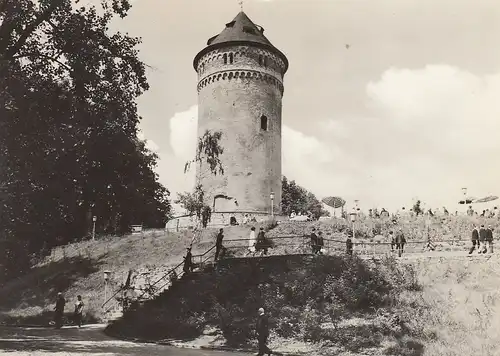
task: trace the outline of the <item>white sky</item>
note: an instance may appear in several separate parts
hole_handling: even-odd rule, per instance
[[[500,34],[500,3],[496,0],[280,0],[254,1],[246,0],[245,12],[255,23],[264,26],[267,38],[287,55],[291,65],[285,79],[283,119],[283,173],[318,196],[338,195],[350,202],[357,198],[364,209],[375,206],[391,209],[409,206],[414,198],[418,197],[434,207],[456,210],[464,186],[476,197],[492,194],[500,195]],[[129,18],[116,24],[115,29],[143,38],[141,58],[156,69],[149,71],[150,90],[139,101],[142,133],[161,157],[158,171],[162,181],[173,193],[192,189],[193,177],[183,173],[184,162],[194,155],[197,109],[196,74],[191,65],[197,52],[204,47],[208,38],[220,32],[239,11],[238,0],[135,0]]]

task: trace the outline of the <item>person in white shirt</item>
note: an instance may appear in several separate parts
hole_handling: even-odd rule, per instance
[[[82,326],[83,316],[84,303],[83,303],[81,295],[77,295],[77,300],[75,304],[74,319],[76,326],[77,324],[79,328]]]

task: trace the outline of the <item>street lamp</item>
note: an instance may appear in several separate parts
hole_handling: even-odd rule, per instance
[[[271,217],[274,218],[274,201],[275,195],[273,191],[272,190],[270,194],[271,204]]]
[[[104,273],[104,303],[108,302],[107,301],[107,287],[109,279],[111,272],[112,271],[106,270],[102,273]]]
[[[464,204],[466,212],[467,215],[467,189],[465,186],[463,189],[462,187],[462,191],[464,196]]]
[[[356,239],[355,238],[355,223],[357,216],[357,211],[354,207],[353,210],[350,214],[350,220],[352,224],[352,228],[353,240]],[[354,242],[355,241],[353,241],[353,250],[355,246]]]
[[[95,240],[95,236],[96,226],[97,217],[95,216],[94,215],[92,219],[93,221],[93,227],[92,236],[92,240]]]

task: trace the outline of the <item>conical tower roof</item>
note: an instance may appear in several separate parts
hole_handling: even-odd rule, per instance
[[[271,45],[270,41],[264,36],[264,29],[261,27],[253,23],[244,12],[240,12],[233,20],[226,25],[226,27],[219,35],[215,36],[208,40],[207,45],[211,45],[219,43],[233,42],[238,41],[252,42]]]
[[[264,29],[260,26],[256,25],[242,10],[231,22],[227,23],[223,31],[217,35],[210,38],[207,42],[207,47],[198,53],[194,60],[193,64],[196,70],[198,59],[205,53],[213,49],[223,47],[227,45],[236,45],[240,44],[253,45],[266,48],[276,52],[284,61],[287,69],[288,65],[288,61],[285,55],[275,47],[271,43],[264,34]]]

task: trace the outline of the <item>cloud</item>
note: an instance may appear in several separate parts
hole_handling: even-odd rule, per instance
[[[412,196],[419,196],[434,206],[455,204],[459,199],[461,186],[468,186],[470,193],[477,195],[498,194],[500,170],[495,164],[500,153],[500,142],[497,135],[500,130],[500,104],[498,100],[500,93],[500,74],[480,76],[446,65],[430,65],[418,70],[392,68],[384,72],[379,79],[366,85],[367,104],[374,118],[335,121],[331,120],[325,125],[330,128],[329,134],[334,136],[334,140],[349,152],[350,159],[373,177],[362,194],[371,200],[391,205],[402,204]],[[335,127],[341,127],[340,135],[335,138]]]
[[[146,142],[146,148],[153,152],[154,152],[158,153],[160,149],[159,145],[154,142],[153,140],[147,139],[146,140],[145,134],[141,131],[140,130],[137,136],[139,140],[147,141]]]
[[[392,68],[382,73],[378,80],[367,83],[365,105],[371,115],[364,117],[324,119],[310,129],[311,134],[306,134],[288,126],[283,126],[283,174],[321,197],[328,195],[342,195],[348,202],[358,198],[363,206],[383,206],[394,209],[409,205],[414,197],[418,197],[435,207],[447,206],[452,212],[461,196],[461,187],[467,186],[470,193],[476,196],[499,193],[500,169],[495,165],[500,155],[500,101],[500,74],[480,76],[446,65],[433,65],[418,69],[406,69]],[[178,113],[170,119],[170,144],[173,153],[161,159],[169,164],[163,164],[160,174],[168,176],[166,184],[173,191],[189,190],[194,182],[193,172],[186,176],[182,173],[185,162],[194,156],[196,139],[197,105]]]

